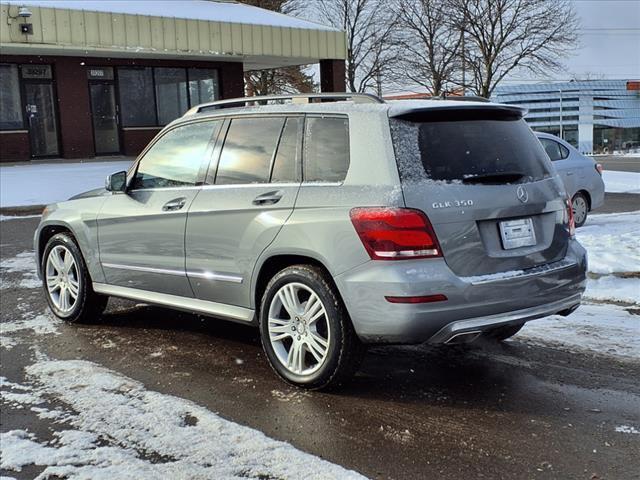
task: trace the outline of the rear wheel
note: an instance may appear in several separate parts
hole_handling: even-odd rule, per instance
[[[495,329],[487,333],[486,336],[487,337],[498,342],[503,341],[513,336],[519,332],[523,328],[524,324],[518,324],[516,325],[508,325],[501,327]]]
[[[572,205],[574,220],[576,228],[583,226],[586,221],[588,215],[589,207],[588,201],[585,195],[579,192],[574,195],[572,201]]]
[[[319,268],[307,265],[296,265],[284,269],[274,276],[267,286],[261,302],[260,325],[262,344],[271,365],[278,375],[288,382],[307,389],[319,389],[335,387],[343,383],[355,373],[362,357],[363,347],[356,335],[344,306],[327,274]]]
[[[94,319],[102,313],[106,307],[108,297],[98,295],[93,291],[90,277],[81,253],[72,236],[67,233],[60,233],[55,235],[47,242],[42,259],[41,269],[43,278],[43,284],[47,301],[53,313],[58,317],[68,322],[86,322]]]

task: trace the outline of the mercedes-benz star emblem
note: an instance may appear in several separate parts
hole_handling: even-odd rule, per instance
[[[523,203],[527,203],[529,198],[529,196],[527,190],[522,186],[518,186],[516,194],[517,194],[517,198]]]

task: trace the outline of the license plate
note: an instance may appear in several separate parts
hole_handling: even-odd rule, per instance
[[[501,236],[504,249],[513,249],[523,247],[536,245],[536,241],[535,232],[533,226],[533,222],[531,218],[525,218],[516,220],[502,221],[499,223]]]

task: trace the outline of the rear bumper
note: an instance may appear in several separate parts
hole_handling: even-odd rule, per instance
[[[569,310],[579,304],[586,285],[587,260],[585,251],[577,241],[572,240],[564,261],[541,268],[537,268],[506,278],[462,278],[455,275],[442,259],[388,262],[371,261],[336,277],[336,282],[359,337],[367,343],[447,343],[458,335],[469,332],[484,332],[503,325],[520,323]],[[448,300],[434,303],[414,304],[389,303],[384,296],[421,296],[443,294]]]

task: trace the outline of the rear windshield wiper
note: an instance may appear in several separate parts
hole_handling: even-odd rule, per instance
[[[496,173],[473,174],[464,175],[462,181],[469,184],[481,183],[488,184],[499,184],[516,182],[522,179],[525,175],[519,172],[494,172]]]

